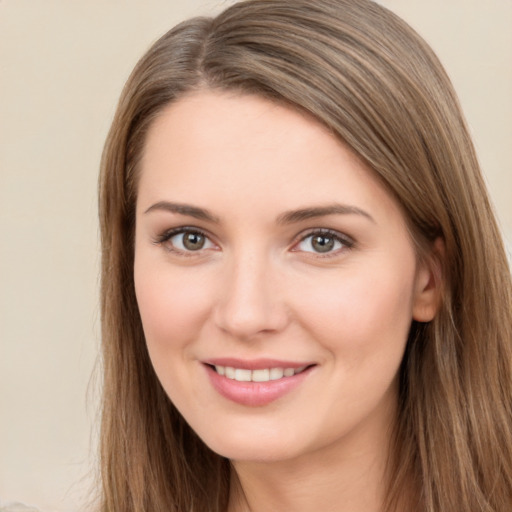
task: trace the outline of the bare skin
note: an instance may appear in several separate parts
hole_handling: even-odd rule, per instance
[[[326,453],[324,449],[301,460],[279,462],[274,464],[243,462],[233,462],[232,492],[228,512],[262,512],[270,510],[277,510],[287,512],[307,512],[318,510],[325,512],[380,512],[385,496],[386,488],[385,481],[387,454],[382,448],[388,445],[391,428],[387,431],[384,430],[371,436],[375,442],[376,446],[367,445],[362,439],[360,447],[355,440],[348,440],[350,449],[343,451],[336,447]],[[390,408],[390,421],[392,416]]]
[[[228,512],[364,512],[381,512],[385,493],[385,472],[390,434],[397,404],[397,376],[412,320],[429,321],[436,312],[438,295],[430,267],[419,261],[400,208],[367,166],[319,123],[294,110],[257,97],[200,90],[164,109],[149,131],[142,161],[136,214],[135,287],[149,354],[162,386],[191,427],[211,449],[232,461],[236,476]]]

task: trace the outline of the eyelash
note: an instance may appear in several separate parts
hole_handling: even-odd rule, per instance
[[[189,251],[179,249],[172,245],[173,244],[166,245],[167,242],[176,235],[188,233],[203,236],[207,240],[211,242],[211,237],[201,229],[190,226],[185,226],[168,230],[155,238],[154,243],[158,245],[163,245],[170,252],[179,254],[181,256],[187,257],[191,257],[198,256],[202,251],[201,249],[194,251],[189,250]]]
[[[299,240],[294,244],[294,248],[309,238],[317,236],[331,238],[336,242],[340,243],[342,247],[336,250],[330,251],[323,253],[315,251],[302,251],[305,252],[309,252],[313,254],[318,258],[324,258],[333,257],[339,255],[339,252],[349,250],[353,248],[355,244],[353,239],[339,232],[326,228],[316,228],[300,236]],[[297,249],[291,249],[296,252],[300,251]]]
[[[348,236],[327,228],[315,228],[302,235],[293,243],[292,252],[302,252],[295,248],[309,238],[316,236],[332,238],[336,242],[340,243],[342,247],[336,250],[323,253],[315,251],[301,251],[307,253],[309,252],[320,258],[326,258],[336,256],[342,250],[349,250],[353,248],[355,244],[354,240]],[[154,243],[158,245],[164,245],[172,238],[177,235],[187,233],[199,235],[204,237],[212,243],[209,235],[201,229],[190,226],[185,226],[168,230],[155,238]],[[199,256],[203,249],[195,251],[190,250],[186,251],[179,249],[172,245],[164,247],[170,252],[176,253],[182,256],[189,257]]]

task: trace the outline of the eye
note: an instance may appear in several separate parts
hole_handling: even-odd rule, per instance
[[[312,253],[324,254],[337,252],[344,248],[351,248],[353,245],[353,241],[349,238],[339,233],[329,230],[318,230],[310,233],[301,239],[299,243],[295,245],[293,250]]]
[[[180,252],[185,253],[197,252],[202,250],[216,248],[215,244],[202,232],[198,230],[189,228],[178,228],[167,232],[157,239],[156,242],[165,246],[169,250],[180,253]]]

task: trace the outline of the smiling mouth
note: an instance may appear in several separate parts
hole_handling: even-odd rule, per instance
[[[241,382],[266,382],[288,378],[301,373],[311,366],[311,365],[294,368],[277,367],[262,369],[254,369],[254,370],[217,365],[208,365],[215,370],[218,375],[223,376],[229,379]]]
[[[214,389],[223,397],[242,406],[255,407],[265,406],[281,398],[301,386],[317,365],[316,363],[297,363],[289,361],[279,361],[270,359],[248,360],[240,360],[232,358],[225,358],[216,360],[203,361],[203,365],[207,370],[207,374]]]

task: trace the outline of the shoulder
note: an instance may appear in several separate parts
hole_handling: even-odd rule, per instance
[[[0,502],[0,512],[41,512],[40,510],[34,507],[25,505],[17,502]]]

